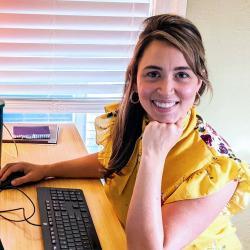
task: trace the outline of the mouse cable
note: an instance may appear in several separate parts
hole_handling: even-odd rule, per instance
[[[30,224],[34,226],[41,226],[41,224],[38,224],[30,222],[29,220],[35,213],[35,206],[32,200],[31,199],[25,192],[18,188],[14,187],[10,188],[16,190],[17,190],[21,192],[21,193],[25,195],[31,203],[33,207],[33,211],[31,215],[28,217],[26,217],[25,212],[25,208],[21,207],[21,208],[10,209],[6,210],[0,210],[0,217],[1,217],[9,221],[14,222],[23,222],[25,221]],[[21,210],[23,211],[23,215],[24,219],[20,220],[16,220],[10,219],[2,215],[1,213],[11,212],[14,211],[18,211],[16,210]]]
[[[3,125],[6,130],[10,136],[13,143],[14,143],[16,151],[16,156],[17,158],[19,154],[17,145],[15,141],[15,138],[13,138],[12,134],[6,125],[3,123]]]

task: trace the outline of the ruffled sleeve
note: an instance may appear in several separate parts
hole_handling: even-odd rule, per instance
[[[250,172],[249,165],[241,162],[237,160],[229,158],[225,156],[212,157],[214,158],[202,168],[198,170],[193,173],[181,183],[178,187],[168,198],[164,200],[164,203],[168,203],[181,200],[192,199],[204,197],[218,191],[228,183],[233,180],[238,180],[238,185],[234,194],[228,204],[227,207],[230,213],[234,214],[243,209],[247,206],[250,193]]]
[[[103,148],[98,154],[98,159],[101,164],[107,169],[108,165],[111,155],[112,151],[112,141],[111,137],[113,128],[116,120],[117,114],[117,112],[119,105],[118,103],[116,103],[105,106],[105,114],[98,116],[95,120],[96,138],[96,142],[97,144],[102,146]]]

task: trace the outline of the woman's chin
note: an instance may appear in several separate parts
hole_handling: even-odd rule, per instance
[[[173,124],[175,124],[178,120],[178,118],[176,117],[164,117],[160,116],[162,117],[151,117],[150,120],[152,121],[156,121],[160,123]]]
[[[164,120],[160,120],[157,122],[168,124],[174,124],[178,121],[176,120],[171,119],[168,119]]]

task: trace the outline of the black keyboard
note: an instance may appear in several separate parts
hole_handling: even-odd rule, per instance
[[[78,189],[60,188],[38,187],[37,192],[39,209],[42,228],[44,246],[45,250],[59,250],[63,249],[74,250],[97,250],[101,249],[98,237],[96,233],[92,219],[82,190]]]

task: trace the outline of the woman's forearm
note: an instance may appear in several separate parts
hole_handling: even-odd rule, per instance
[[[102,177],[102,166],[98,160],[97,155],[97,153],[93,153],[95,154],[90,154],[83,157],[70,160],[66,161],[59,162],[51,164],[45,166],[45,176],[48,177],[81,177],[98,178]]]
[[[128,215],[126,223],[126,233],[127,237],[128,249],[132,249],[134,250],[139,249],[152,250],[150,249],[158,250],[163,248],[163,240],[164,238],[162,221],[161,202],[161,185],[164,161],[150,157],[142,157],[142,160],[140,164],[136,181],[134,189],[129,208]]]

